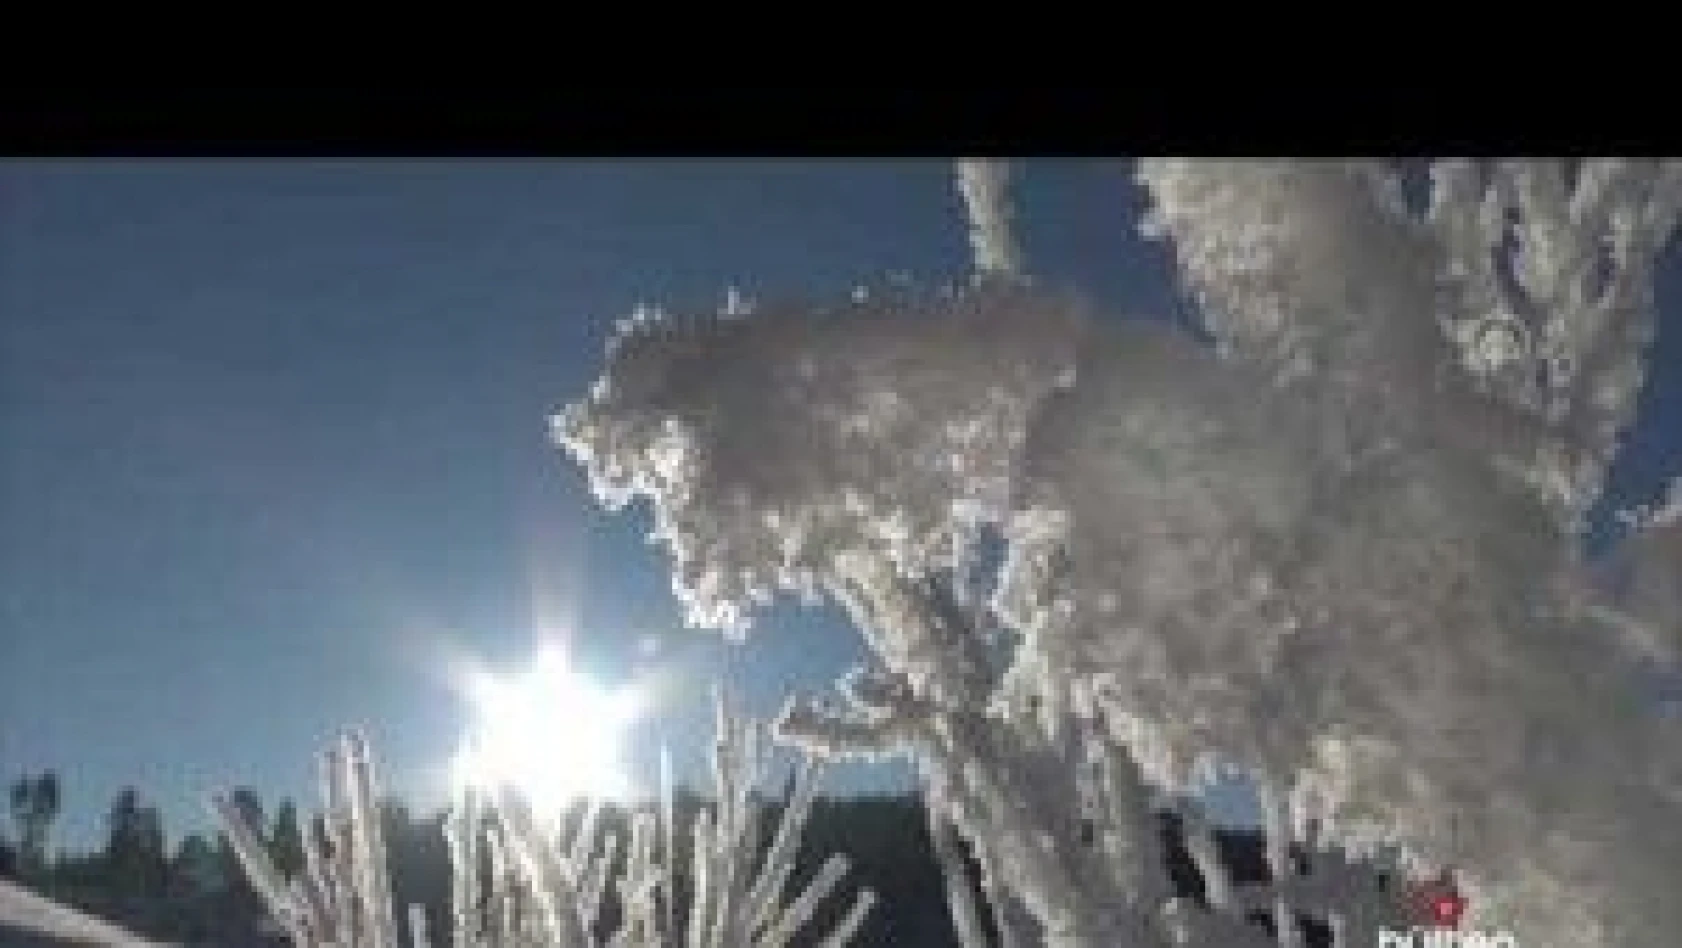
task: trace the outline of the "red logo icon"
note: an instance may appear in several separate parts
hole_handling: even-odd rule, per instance
[[[1428,926],[1452,929],[1457,928],[1467,907],[1467,899],[1455,889],[1450,872],[1445,870],[1439,878],[1412,883],[1409,888],[1409,900],[1420,923]]]

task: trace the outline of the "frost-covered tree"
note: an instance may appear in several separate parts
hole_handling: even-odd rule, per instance
[[[1173,245],[1180,280],[1201,308],[1201,338],[1160,324],[1107,318],[1077,296],[1027,279],[1004,212],[1004,173],[984,162],[960,165],[980,274],[971,287],[677,318],[644,311],[621,326],[595,387],[555,418],[555,432],[610,507],[645,499],[691,623],[745,632],[753,610],[781,592],[831,597],[849,610],[875,660],[845,683],[848,711],[793,704],[780,722],[785,737],[831,753],[912,753],[924,772],[936,842],[966,839],[983,867],[985,901],[1006,945],[1233,945],[1259,936],[1235,914],[1249,895],[1211,886],[1215,911],[1170,903],[1148,816],[1154,795],[1185,790],[1208,763],[1248,770],[1261,785],[1276,883],[1265,894],[1284,945],[1299,943],[1292,912],[1306,902],[1340,922],[1345,945],[1365,945],[1390,907],[1356,863],[1387,843],[1401,846],[1414,874],[1454,867],[1472,898],[1471,926],[1510,928],[1524,945],[1658,946],[1682,927],[1682,739],[1627,683],[1638,662],[1682,662],[1682,503],[1636,515],[1618,585],[1585,566],[1581,538],[1637,399],[1654,324],[1652,272],[1682,205],[1682,162],[1437,161],[1420,202],[1391,163],[1143,161],[1137,175],[1151,199],[1142,230]],[[1324,848],[1325,886],[1293,883],[1290,842]],[[978,910],[955,885],[954,918],[979,943]],[[992,576],[979,569],[997,544],[1004,560]]]

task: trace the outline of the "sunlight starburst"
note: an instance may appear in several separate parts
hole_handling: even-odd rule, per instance
[[[512,788],[524,796],[537,813],[553,817],[580,798],[624,797],[631,789],[622,758],[625,731],[642,709],[641,693],[634,688],[610,689],[578,673],[558,647],[541,648],[526,671],[507,676],[478,671],[468,674],[464,686],[474,714],[473,729],[451,766],[456,785],[484,789]]]

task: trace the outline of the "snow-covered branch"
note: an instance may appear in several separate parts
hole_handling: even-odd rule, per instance
[[[1413,208],[1404,175],[1384,162],[1144,161],[1148,232],[1169,241],[1215,347],[1163,326],[1119,322],[1023,281],[983,280],[967,291],[867,297],[837,306],[636,322],[616,340],[599,383],[557,419],[556,434],[610,505],[646,498],[692,622],[737,628],[777,592],[831,595],[847,608],[879,665],[907,694],[860,692],[847,713],[790,708],[782,730],[841,750],[913,750],[943,789],[937,800],[973,852],[1004,938],[1069,944],[1234,943],[1245,923],[1166,900],[1137,867],[1142,788],[1183,792],[1196,759],[1212,753],[1240,764],[1286,795],[1310,784],[1328,848],[1397,840],[1418,860],[1458,866],[1491,920],[1532,939],[1567,932],[1586,944],[1648,948],[1682,926],[1682,901],[1668,894],[1682,875],[1682,758],[1672,725],[1630,695],[1633,670],[1681,652],[1674,529],[1657,522],[1632,537],[1629,589],[1612,595],[1583,580],[1578,533],[1634,405],[1652,325],[1652,269],[1676,222],[1682,185],[1679,163],[1597,160],[1579,163],[1445,161],[1431,168],[1427,206]],[[989,607],[1011,642],[1003,674],[968,593],[979,528],[995,529],[1008,544]],[[976,228],[994,233],[1003,180],[965,166]],[[1289,945],[1292,913],[1313,895],[1293,882],[1274,887],[1271,908]],[[1079,814],[1118,778],[1098,844],[1082,844]],[[1092,762],[1066,742],[1095,744],[1121,764],[1104,780],[1076,776]],[[1274,868],[1300,828],[1275,820]],[[982,269],[1004,258],[990,236]]]
[[[966,207],[971,227],[970,236],[978,272],[1014,277],[1022,272],[1021,253],[1011,228],[1011,209],[1007,193],[1010,171],[1009,163],[1001,161],[970,159],[957,162],[958,186]]]

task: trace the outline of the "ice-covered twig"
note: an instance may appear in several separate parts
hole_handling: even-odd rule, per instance
[[[307,918],[308,909],[297,901],[297,895],[274,864],[260,839],[246,823],[238,808],[227,797],[217,794],[211,798],[213,808],[222,826],[223,831],[253,888],[262,899],[271,915],[297,946],[311,945]]]
[[[1010,166],[1004,160],[962,159],[957,162],[958,185],[970,222],[970,235],[977,271],[982,274],[1017,276],[1022,272],[1021,254],[1011,227],[1012,213],[1008,197]]]
[[[808,924],[817,903],[845,876],[846,860],[828,863],[823,874],[791,903],[783,902],[784,890],[795,866],[799,838],[811,812],[821,768],[809,758],[796,772],[793,787],[768,848],[758,857],[759,809],[750,793],[761,777],[760,763],[766,751],[764,730],[754,722],[731,713],[722,693],[718,699],[718,741],[715,746],[714,769],[719,799],[716,813],[703,812],[697,820],[694,901],[689,918],[702,922],[690,930],[690,948],[777,948]],[[867,894],[853,907],[859,918],[847,917],[828,934],[831,939],[849,937],[846,932],[856,929],[874,897]]]
[[[947,815],[948,803],[938,781],[930,780],[925,789],[925,811],[932,850],[944,878],[950,917],[961,948],[987,948],[984,925],[963,858],[960,836]]]
[[[361,735],[347,733],[322,757],[323,794],[327,809],[318,821],[310,821],[303,836],[304,866],[300,877],[288,880],[274,865],[262,843],[259,828],[247,825],[240,809],[220,794],[212,798],[214,811],[247,876],[276,921],[298,948],[398,948],[399,939],[394,917],[384,841],[379,827],[378,782],[366,741]],[[319,838],[318,824],[326,839]]]

